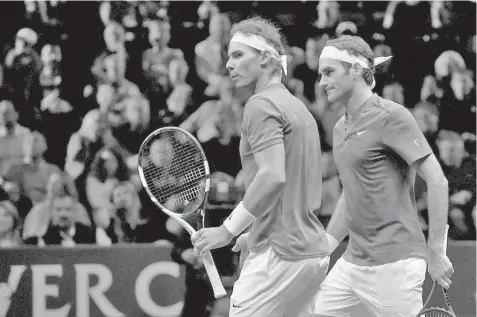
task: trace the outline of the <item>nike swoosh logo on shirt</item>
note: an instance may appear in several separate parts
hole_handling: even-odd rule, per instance
[[[364,130],[363,131],[359,131],[358,130],[357,135],[360,135],[366,132],[368,130]]]

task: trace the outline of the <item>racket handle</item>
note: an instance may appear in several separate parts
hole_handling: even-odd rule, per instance
[[[452,313],[453,314],[455,315],[455,313],[452,307],[450,299],[446,289],[442,287],[442,289],[444,297],[445,300],[448,308]]]
[[[213,289],[214,294],[215,298],[219,298],[224,296],[227,294],[225,289],[224,288],[219,274],[215,265],[214,261],[210,252],[208,252],[203,255],[202,256],[203,263],[206,270]]]

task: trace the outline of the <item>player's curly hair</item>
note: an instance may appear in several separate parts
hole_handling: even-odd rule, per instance
[[[333,46],[340,50],[345,50],[349,53],[356,56],[363,57],[367,60],[369,69],[363,69],[362,75],[366,83],[371,86],[375,72],[374,61],[375,56],[370,46],[359,36],[343,35],[341,37],[329,40],[326,42],[325,46]],[[348,69],[352,66],[348,63],[342,62]]]
[[[260,36],[264,38],[277,50],[280,55],[286,54],[285,47],[283,41],[283,37],[278,26],[271,21],[258,16],[255,16],[250,18],[234,24],[231,30],[231,36],[238,32],[247,34],[251,34]],[[280,61],[276,61],[275,59],[271,59],[274,74],[278,74],[282,71],[282,67]],[[258,50],[255,51],[259,52]]]

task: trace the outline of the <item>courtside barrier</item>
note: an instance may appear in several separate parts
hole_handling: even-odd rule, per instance
[[[55,247],[0,250],[0,317],[115,317],[143,317],[147,316],[168,317],[179,317],[183,304],[183,296],[185,289],[184,268],[171,261],[170,254],[171,249],[166,247],[143,245],[126,245],[105,248],[90,246],[79,246],[69,249]]]
[[[0,249],[0,317],[144,317],[148,316],[161,317],[178,317],[182,308],[185,289],[184,268],[171,261],[169,247],[145,245],[125,245],[105,248],[93,246],[79,246],[70,249],[57,247],[37,248]],[[449,291],[456,314],[461,317],[476,316],[476,241],[467,242],[449,242],[448,255],[453,262],[455,270],[452,287]],[[347,245],[343,244],[333,253],[331,264],[341,255]],[[431,282],[428,276],[424,289],[424,297],[428,294]],[[354,317],[369,317],[360,313]]]

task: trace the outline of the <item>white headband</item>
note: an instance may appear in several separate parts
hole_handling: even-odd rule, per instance
[[[235,42],[243,44],[256,49],[262,52],[266,50],[270,52],[272,58],[280,62],[284,72],[287,76],[287,55],[280,55],[276,49],[268,43],[264,37],[258,35],[250,34],[245,34],[240,32],[236,32],[233,36],[230,42]]]
[[[345,50],[340,50],[333,46],[325,46],[321,52],[320,59],[326,58],[333,59],[345,62],[353,65],[357,63],[362,67],[366,69],[370,68],[367,61],[364,57],[352,55]],[[391,56],[384,57],[375,57],[373,67],[379,65],[387,61],[393,57]],[[373,75],[373,82],[370,88],[374,88],[376,84],[375,80]]]

